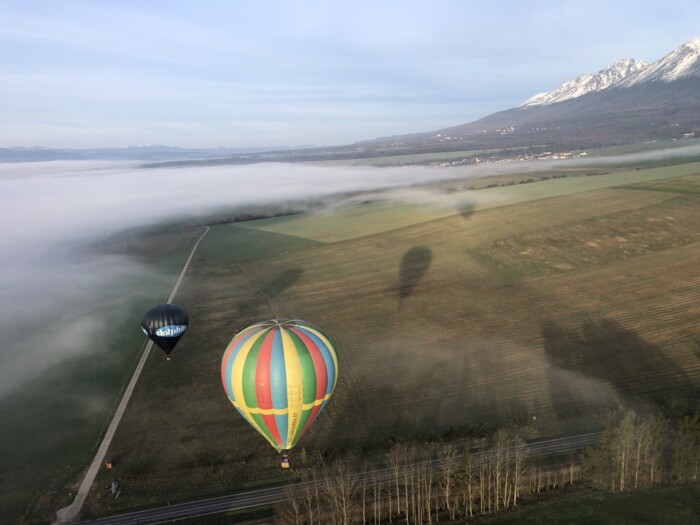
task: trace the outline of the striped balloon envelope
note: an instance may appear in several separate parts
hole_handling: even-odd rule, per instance
[[[292,448],[324,408],[333,392],[337,381],[337,358],[335,350],[329,339],[319,328],[305,321],[275,319],[254,324],[237,333],[228,346],[223,356],[221,368],[222,383],[229,399],[244,418],[279,452]]]

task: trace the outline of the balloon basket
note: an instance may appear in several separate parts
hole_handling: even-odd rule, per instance
[[[290,457],[287,451],[283,451],[281,457],[281,462],[280,464],[282,469],[289,469],[290,465]]]

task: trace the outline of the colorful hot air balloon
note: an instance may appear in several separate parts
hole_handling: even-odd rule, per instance
[[[337,355],[329,339],[317,326],[301,320],[282,320],[274,319],[249,326],[234,336],[223,356],[221,370],[223,386],[231,402],[246,420],[278,451],[283,453],[283,466],[285,466],[286,452],[294,447],[303,434],[324,408],[333,392],[337,381]]]
[[[168,359],[170,354],[188,327],[189,319],[188,315],[184,309],[179,306],[172,304],[162,304],[148,310],[144,315],[141,322],[143,331],[152,341],[164,351]]]

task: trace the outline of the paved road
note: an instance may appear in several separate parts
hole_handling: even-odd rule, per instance
[[[297,492],[303,489],[306,483],[298,483],[287,486],[263,489],[195,501],[123,514],[82,522],[76,525],[154,525],[186,518],[198,517],[225,512],[263,507],[267,507],[282,501],[286,498],[286,491],[291,490]],[[537,441],[528,444],[528,452],[530,457],[543,457],[581,450],[595,441],[600,433],[594,432],[584,434]],[[391,479],[391,473],[389,469],[379,469],[366,474],[381,480]],[[481,458],[480,453],[473,453],[474,459],[477,463]],[[438,461],[434,462],[438,466]]]
[[[55,524],[71,523],[76,521],[91,487],[100,468],[137,382],[153,345],[152,341],[148,341],[143,353],[119,404],[110,424],[107,429],[96,454],[79,488],[74,501],[69,505],[57,511]],[[205,226],[205,230],[197,240],[192,249],[176,281],[166,302],[171,303],[179,288],[196,250],[210,228]]]

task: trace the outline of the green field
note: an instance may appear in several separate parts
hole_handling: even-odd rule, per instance
[[[454,192],[449,194],[452,205],[430,207],[392,202],[380,202],[338,211],[334,213],[322,212],[317,214],[275,218],[239,223],[239,227],[261,230],[326,242],[336,242],[380,233],[436,219],[453,216],[460,211],[460,203],[475,201],[474,210],[507,206],[517,203],[536,201],[625,185],[655,182],[700,173],[700,163],[690,164],[644,170],[632,170],[588,177],[582,176],[552,179],[534,183],[483,189],[476,192]],[[695,183],[685,180],[680,183],[688,188],[694,188]],[[642,185],[638,189],[646,189],[648,185]]]
[[[561,524],[574,525],[638,525],[642,524],[655,525],[662,524],[685,525],[696,525],[700,516],[700,485],[692,484],[669,487],[664,487],[632,493],[615,495],[593,492],[583,496],[576,494],[569,497],[564,497],[559,501],[551,501],[533,506],[524,505],[521,509],[478,521],[490,525],[557,525]]]
[[[108,454],[116,468],[101,472],[85,509],[87,516],[211,495],[288,480],[294,473],[280,471],[274,451],[232,408],[219,382],[220,356],[238,327],[273,316],[306,318],[325,328],[337,343],[341,376],[332,402],[299,445],[332,453],[347,447],[378,446],[394,437],[453,434],[487,423],[529,425],[530,436],[555,435],[598,427],[605,412],[625,405],[643,409],[696,399],[700,390],[700,360],[698,315],[700,198],[692,192],[700,166],[692,165],[556,180],[475,192],[504,198],[495,205],[467,214],[383,203],[361,206],[332,215],[308,215],[215,226],[204,240],[176,301],[190,311],[191,327],[168,363],[157,353],[152,354]],[[125,487],[119,499],[114,500],[101,489],[115,476]],[[652,181],[661,180],[680,192],[654,191]]]

